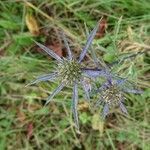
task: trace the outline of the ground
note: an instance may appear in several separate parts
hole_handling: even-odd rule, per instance
[[[148,70],[150,69],[149,63],[150,39],[150,2],[146,0],[75,0],[4,0],[0,2],[0,90],[0,150],[6,149],[10,150],[14,149],[19,150],[42,149],[46,150],[53,149],[60,150],[64,149],[107,150],[113,149],[124,150],[149,150],[150,144],[150,112],[149,103],[150,91],[148,81],[150,77]],[[114,63],[113,72],[122,77],[126,77],[135,84],[137,88],[143,90],[143,93],[139,95],[131,94],[125,94],[126,99],[125,103],[129,115],[122,114],[118,108],[111,110],[109,115],[104,121],[101,117],[102,106],[96,110],[89,106],[82,94],[82,90],[79,90],[79,103],[78,107],[79,111],[80,133],[76,132],[72,118],[70,109],[72,96],[70,86],[55,96],[53,101],[46,106],[44,106],[46,98],[56,87],[58,83],[47,82],[25,87],[26,85],[38,76],[50,72],[54,69],[54,60],[46,55],[32,40],[35,40],[54,50],[60,56],[66,56],[66,50],[61,39],[60,31],[63,31],[66,35],[73,53],[75,57],[78,57],[86,41],[87,36],[101,17],[102,20],[99,26],[100,30],[97,34],[93,42],[92,47],[96,52],[98,59],[103,59],[107,65]],[[89,66],[94,66],[91,63],[92,57],[90,49],[83,63]],[[130,58],[123,61],[119,64],[115,62],[126,57]],[[92,96],[91,101],[95,102],[96,97]],[[128,57],[132,54],[134,57]]]

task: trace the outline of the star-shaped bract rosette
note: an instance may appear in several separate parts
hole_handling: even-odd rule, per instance
[[[78,100],[78,85],[81,84],[88,100],[89,98],[89,90],[91,89],[90,85],[86,84],[85,80],[84,80],[87,74],[89,77],[93,77],[95,73],[99,74],[103,73],[100,71],[96,71],[88,69],[88,72],[87,70],[83,68],[81,63],[85,56],[87,52],[87,51],[91,44],[95,36],[98,29],[99,23],[95,27],[90,34],[84,47],[85,48],[83,48],[78,60],[76,60],[74,59],[71,51],[64,33],[63,34],[63,40],[68,53],[68,57],[66,58],[62,58],[57,55],[54,51],[41,44],[37,42],[35,42],[36,44],[50,56],[54,58],[57,62],[57,64],[56,71],[55,69],[52,73],[44,75],[39,77],[30,84],[34,84],[43,81],[53,81],[57,79],[60,83],[59,85],[51,94],[47,99],[46,105],[47,104],[52,100],[54,96],[58,93],[67,85],[73,85],[72,107],[72,110],[74,118],[75,125],[78,130],[79,130],[79,125],[77,108]]]
[[[108,114],[110,108],[113,107],[119,106],[122,112],[126,114],[127,114],[127,110],[123,102],[124,102],[124,93],[130,93],[137,94],[141,94],[142,92],[141,90],[137,90],[133,89],[133,86],[126,80],[128,79],[120,79],[116,80],[116,79],[109,78],[105,83],[101,85],[101,86],[97,91],[100,95],[100,97],[96,104],[96,106],[99,106],[101,104],[104,106],[103,109],[102,115],[104,119]],[[129,88],[131,87],[131,89]],[[130,84],[130,87],[129,86]]]

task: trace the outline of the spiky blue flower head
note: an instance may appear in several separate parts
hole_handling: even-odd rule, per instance
[[[57,70],[59,78],[59,80],[65,82],[67,84],[71,84],[75,82],[76,81],[80,81],[82,74],[81,70],[80,67],[81,69],[81,64],[79,63],[75,60],[74,59],[69,61],[66,59],[65,59],[60,63],[58,63],[56,70]]]
[[[85,77],[90,76],[88,77],[93,77],[95,73],[95,70],[89,69],[84,69],[81,63],[87,52],[87,51],[93,40],[97,31],[99,23],[95,27],[90,34],[84,47],[80,55],[78,60],[74,59],[71,51],[65,36],[63,33],[63,39],[68,53],[68,57],[66,58],[62,58],[60,57],[52,50],[37,42],[35,42],[38,46],[57,61],[57,65],[55,70],[52,73],[44,75],[39,77],[30,84],[34,84],[43,81],[53,81],[57,79],[58,80],[60,84],[59,85],[52,93],[48,98],[46,104],[47,104],[52,100],[54,96],[58,93],[67,85],[72,85],[73,87],[72,106],[72,110],[76,127],[79,131],[78,114],[77,110],[78,98],[78,85],[81,84],[85,93],[86,96],[89,100],[89,90],[91,89],[90,85],[86,83],[85,78]],[[99,75],[103,73],[102,70],[98,70],[97,72],[96,70],[96,74],[100,74]]]
[[[110,108],[114,107],[119,106],[122,112],[126,114],[127,114],[127,110],[124,105],[123,103],[125,98],[124,97],[124,93],[134,93],[138,94],[142,93],[142,91],[131,89],[128,88],[126,83],[129,82],[125,79],[121,79],[117,80],[113,79],[108,79],[107,82],[104,83],[98,90],[98,91],[100,94],[100,99],[98,100],[96,105],[99,106],[97,105],[103,104],[104,106],[102,116],[103,114],[103,118],[104,118],[108,115],[109,111]]]

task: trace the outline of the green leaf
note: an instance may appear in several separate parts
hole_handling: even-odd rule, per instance
[[[108,53],[106,54],[105,54],[103,58],[104,58],[105,61],[110,63],[114,61],[115,61],[116,56],[114,55],[116,54]]]
[[[84,124],[88,123],[91,119],[91,117],[86,114],[88,113],[84,112],[82,114],[81,113],[79,117],[82,123],[83,124]]]
[[[43,108],[38,110],[34,112],[34,115],[45,115],[50,113],[50,111],[48,107],[43,107]]]
[[[15,29],[19,29],[19,25],[14,22],[7,20],[0,20],[0,26],[6,29],[10,29],[14,30]]]
[[[33,44],[32,38],[34,37],[29,33],[20,33],[15,35],[14,34],[13,38],[16,42],[18,44],[22,46],[26,46],[31,45],[32,42]]]

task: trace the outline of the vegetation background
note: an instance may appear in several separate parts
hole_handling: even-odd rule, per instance
[[[150,75],[148,71],[150,68],[149,64],[150,62],[149,56],[150,44],[150,0],[0,0],[0,94],[0,150],[24,150],[41,149],[46,150],[50,149],[63,150],[76,149],[94,150],[116,149],[121,150],[150,150],[150,111],[149,102],[150,93],[149,84]],[[119,109],[111,110],[110,114],[104,122],[100,117],[101,107],[96,111],[89,108],[82,95],[82,90],[79,94],[80,101],[78,106],[79,112],[81,134],[76,133],[74,127],[70,111],[71,99],[70,89],[68,88],[55,97],[53,102],[43,108],[46,98],[57,85],[57,83],[40,83],[33,86],[25,87],[26,84],[33,80],[36,76],[50,72],[53,68],[54,61],[45,54],[32,40],[33,39],[53,49],[59,55],[65,57],[66,54],[64,46],[59,33],[60,30],[64,31],[69,41],[71,47],[75,56],[77,57],[85,43],[88,32],[94,27],[96,23],[103,15],[103,18],[99,28],[102,29],[97,34],[92,46],[96,52],[99,59],[102,58],[108,64],[128,56],[139,53],[136,57],[128,59],[122,63],[115,65],[114,69],[116,73],[123,77],[128,77],[132,81],[140,88],[144,91],[142,95],[126,95],[127,99],[125,103],[129,112],[129,116],[124,116]],[[90,65],[91,57],[89,49],[89,53],[84,61],[85,64]]]

